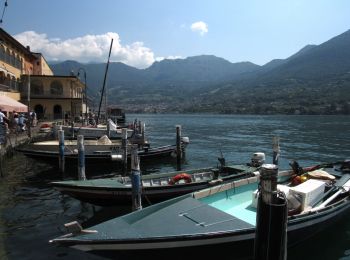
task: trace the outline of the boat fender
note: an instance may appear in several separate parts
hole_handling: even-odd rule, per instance
[[[181,180],[185,180],[185,183],[190,183],[192,182],[191,175],[190,175],[186,173],[182,173],[175,175],[169,182],[170,185],[173,185],[177,183]]]

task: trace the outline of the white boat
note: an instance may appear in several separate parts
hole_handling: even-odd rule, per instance
[[[108,121],[109,126],[109,130],[106,125],[88,126],[76,126],[60,125],[56,125],[56,131],[60,129],[64,130],[65,134],[66,137],[70,137],[72,138],[77,136],[78,135],[83,135],[85,139],[97,139],[104,135],[106,135],[111,139],[121,139],[122,137],[122,128],[118,128],[118,126],[111,120]],[[132,129],[127,129],[127,138],[131,138],[134,134],[134,130]]]

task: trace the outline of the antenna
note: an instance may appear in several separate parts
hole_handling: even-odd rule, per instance
[[[3,22],[4,14],[5,14],[6,8],[8,5],[7,0],[5,0],[4,6],[2,14],[0,21],[0,26]]]

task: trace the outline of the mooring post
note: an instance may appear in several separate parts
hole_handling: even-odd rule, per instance
[[[143,123],[141,127],[141,131],[142,141],[143,146],[144,145],[146,140],[145,139],[145,123]]]
[[[4,177],[3,170],[3,153],[2,148],[3,150],[3,144],[0,144],[0,176],[3,177]]]
[[[123,173],[122,171],[123,176],[126,176],[127,172],[127,146],[128,142],[127,137],[128,134],[127,133],[128,129],[127,128],[123,128],[122,131],[122,144],[123,158],[122,156],[123,162]]]
[[[106,135],[107,135],[109,139],[110,137],[110,122],[111,121],[107,120],[107,131]]]
[[[142,196],[141,177],[139,161],[138,153],[138,149],[136,145],[132,145],[131,158],[131,173],[132,193],[132,210],[134,211],[142,209],[141,196]]]
[[[177,165],[177,169],[178,171],[181,170],[181,161],[182,157],[181,140],[181,127],[180,125],[176,125],[176,149]]]
[[[74,123],[72,120],[71,125],[71,132],[72,138],[73,140],[75,136],[74,129]]]
[[[277,191],[277,186],[278,166],[273,164],[263,164],[260,169],[260,187],[258,195],[258,199],[255,236],[254,253],[254,260],[285,260],[287,255],[287,201],[284,193]]]
[[[52,138],[56,139],[57,137],[57,127],[56,122],[53,122],[52,125]]]
[[[64,154],[65,147],[65,143],[64,130],[59,130],[59,168],[62,173],[64,173],[65,169],[65,152]]]
[[[273,164],[278,165],[278,164],[279,157],[280,153],[279,138],[280,137],[277,136],[273,137]]]
[[[86,180],[85,169],[85,152],[84,141],[84,137],[83,135],[79,135],[77,136],[78,152],[78,179],[81,180]]]

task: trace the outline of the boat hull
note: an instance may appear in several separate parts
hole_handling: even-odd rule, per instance
[[[143,201],[147,204],[158,202],[210,187],[219,184],[227,183],[236,179],[243,178],[253,174],[256,168],[252,167],[238,165],[234,166],[225,167],[226,172],[231,172],[226,176],[216,180],[213,179],[213,172],[218,168],[207,168],[175,172],[166,174],[145,175],[143,179],[142,196]],[[131,184],[122,184],[123,177],[116,178],[76,181],[71,181],[53,182],[52,185],[61,192],[82,201],[97,205],[106,206],[122,204],[130,204],[132,199],[132,191]],[[190,183],[183,182],[172,185],[168,183],[173,177],[184,172],[193,178],[197,178],[195,176],[202,176],[199,181],[194,181]],[[157,180],[157,184],[150,184]],[[207,174],[205,178],[202,175]]]
[[[142,239],[135,241],[104,241],[77,243],[76,241],[72,243],[68,242],[63,244],[83,251],[88,251],[92,253],[105,256],[111,254],[116,255],[116,253],[131,254],[134,256],[138,253],[142,255],[150,254],[155,256],[164,257],[172,253],[179,252],[180,249],[182,253],[189,252],[197,255],[204,254],[207,256],[211,254],[214,256],[219,252],[224,254],[225,251],[233,253],[237,260],[240,254],[243,258],[252,257],[254,245],[255,229],[254,228],[238,232],[236,231],[231,232],[229,231],[207,234],[201,234],[190,236],[150,239]],[[289,219],[288,226],[288,246],[293,246],[311,237],[327,228],[331,228],[331,226],[345,216],[350,213],[350,202],[346,199],[331,209],[325,210],[321,215],[305,217],[300,219]],[[246,250],[242,251],[243,247]]]

